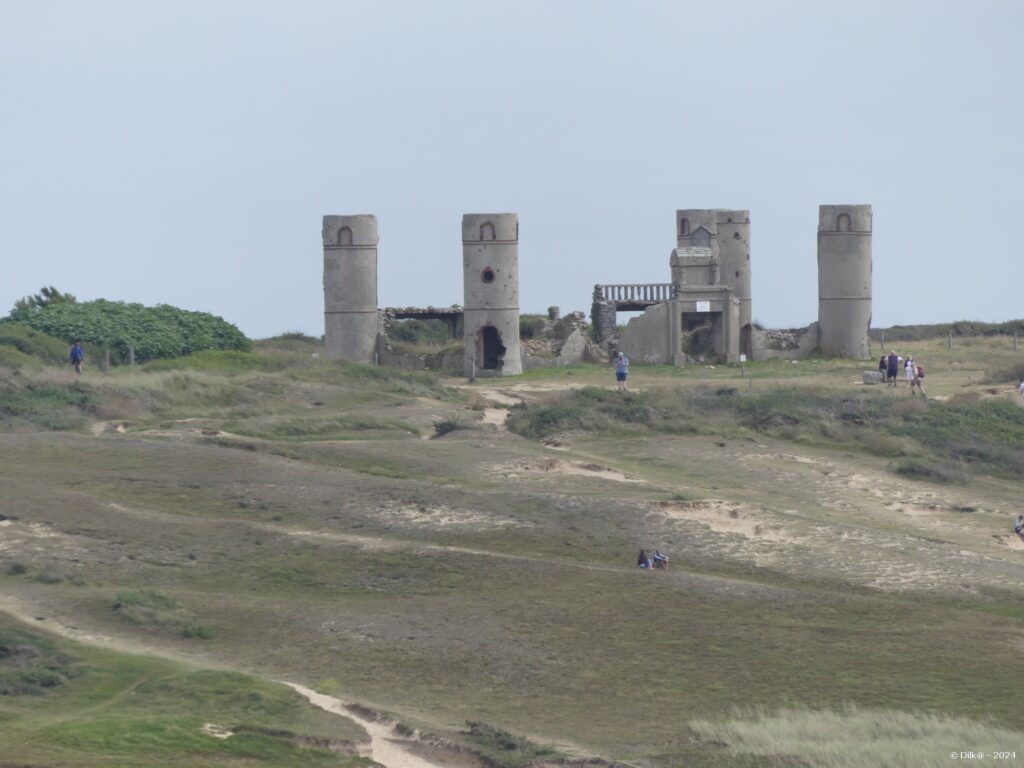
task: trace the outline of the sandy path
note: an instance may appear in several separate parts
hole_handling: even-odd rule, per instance
[[[328,712],[342,716],[354,721],[362,727],[370,735],[369,757],[387,768],[444,768],[443,764],[431,761],[407,751],[394,738],[394,723],[387,721],[377,721],[366,719],[353,712],[342,700],[316,692],[298,684],[282,681],[307,699],[311,704]]]
[[[446,768],[443,764],[430,761],[406,751],[393,738],[393,722],[367,720],[350,710],[343,701],[316,692],[300,685],[285,681],[278,681],[292,688],[314,705],[324,710],[353,721],[362,726],[370,737],[370,745],[366,755],[387,768]],[[151,646],[129,642],[103,635],[90,633],[62,623],[48,615],[42,622],[35,618],[41,612],[30,610],[28,605],[13,596],[0,595],[0,610],[26,623],[35,624],[45,630],[82,643],[126,653],[141,654],[169,659],[192,666],[227,669],[221,665],[205,660],[197,660],[180,654],[170,653]],[[222,731],[207,734],[217,738],[229,737]],[[210,731],[210,723],[203,726]]]

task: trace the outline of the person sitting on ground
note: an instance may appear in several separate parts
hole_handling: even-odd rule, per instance
[[[642,568],[651,568],[651,563],[645,550],[641,549],[638,556],[637,561],[637,567]]]
[[[1014,532],[1024,540],[1024,514],[1019,514],[1015,522],[1014,527]]]
[[[668,563],[669,558],[656,550],[654,554],[653,561],[654,567],[660,569],[667,569]]]
[[[1018,387],[1021,397],[1024,397],[1024,378],[1023,376],[1020,380],[1019,387]]]

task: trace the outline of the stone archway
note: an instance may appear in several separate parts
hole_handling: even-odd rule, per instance
[[[481,331],[482,363],[482,369],[487,370],[497,370],[501,368],[502,362],[507,348],[502,343],[500,335],[496,328],[492,326],[485,326]]]

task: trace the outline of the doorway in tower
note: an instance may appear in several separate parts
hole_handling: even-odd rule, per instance
[[[506,349],[496,328],[492,326],[485,326],[481,332],[482,355],[481,355],[483,363],[482,368],[486,370],[495,370],[500,369]]]
[[[747,323],[741,330],[740,339],[740,353],[746,356],[747,360],[753,360],[753,329],[752,324]]]

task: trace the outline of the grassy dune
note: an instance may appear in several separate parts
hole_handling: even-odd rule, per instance
[[[107,651],[44,634],[7,619],[0,619],[0,754],[5,765],[130,766],[178,765],[183,766],[354,766],[370,762],[338,751],[366,738],[364,732],[346,720],[313,708],[287,687],[231,672],[198,669],[163,660]],[[211,724],[231,737],[221,739],[209,733]]]
[[[549,753],[592,754],[645,766],[937,765],[953,736],[991,740],[987,748],[1024,749],[1024,719],[1009,675],[1024,648],[1024,542],[1017,548],[1008,526],[1019,505],[1024,418],[1012,387],[982,383],[986,372],[1017,363],[1005,340],[916,342],[911,352],[928,366],[929,401],[859,382],[865,362],[782,361],[710,368],[635,368],[629,394],[613,393],[609,370],[593,366],[535,371],[519,379],[465,382],[316,360],[314,341],[279,339],[250,353],[219,353],[78,380],[53,367],[6,377],[0,385],[0,591],[45,616],[121,642],[277,680],[297,682],[395,713],[402,720],[513,764]],[[78,677],[43,693],[61,704],[69,723],[91,722],[90,707],[68,694]],[[633,566],[638,548],[659,548],[673,558],[668,572],[640,572]],[[480,421],[512,398],[525,403],[511,408],[510,431]],[[45,707],[21,712],[22,727],[43,727]],[[893,749],[856,749],[854,737]],[[502,742],[535,745],[503,754]],[[279,719],[273,712],[255,719],[260,728]],[[470,425],[442,434],[436,423]]]

